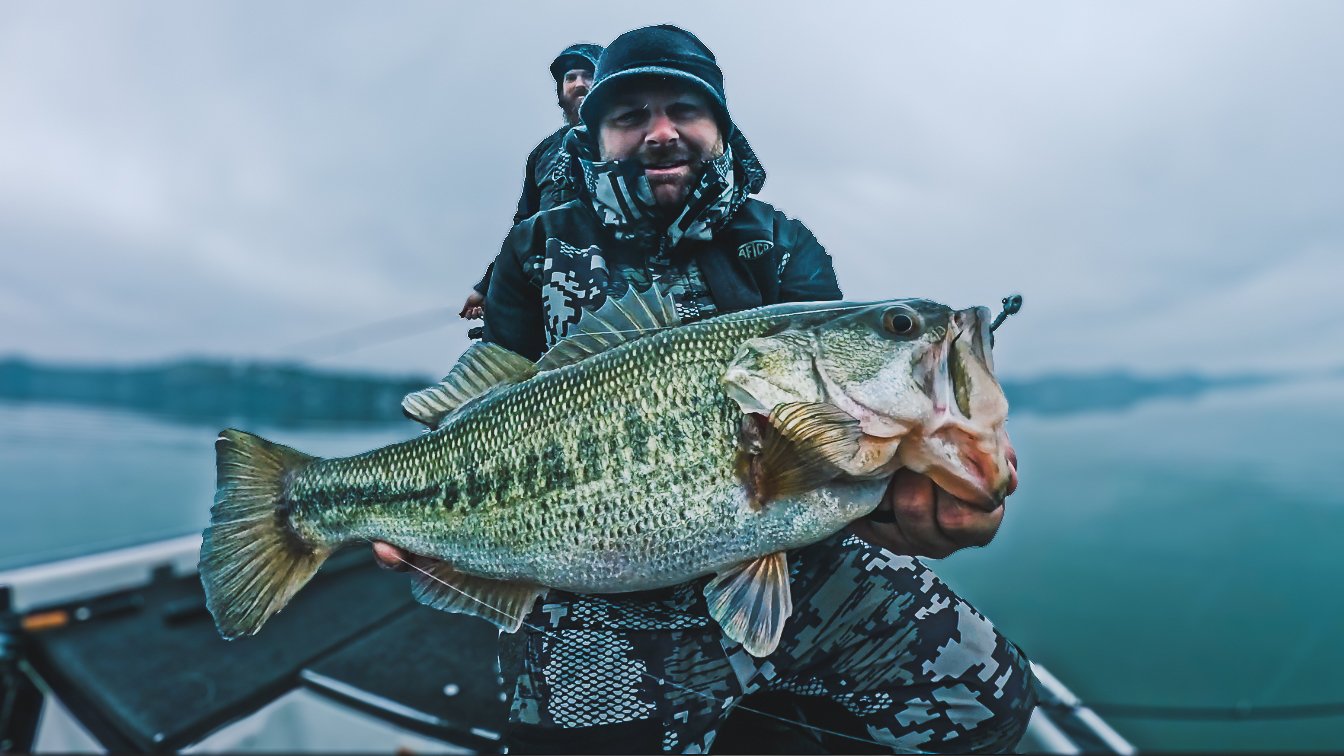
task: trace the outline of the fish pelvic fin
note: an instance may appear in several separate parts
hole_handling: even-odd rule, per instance
[[[498,388],[527,380],[537,374],[537,367],[532,362],[510,350],[489,342],[478,342],[463,353],[447,376],[435,385],[408,395],[402,401],[403,412],[408,418],[424,424],[432,430],[440,426],[446,418],[468,403],[489,393]]]
[[[518,630],[527,614],[531,611],[536,598],[545,593],[546,588],[532,584],[479,577],[459,572],[444,562],[436,562],[431,566],[412,575],[412,592],[415,599],[423,604],[442,611],[471,615],[488,620],[504,631],[512,633]]]
[[[217,490],[209,524],[203,535],[199,567],[207,605],[223,638],[230,639],[255,634],[269,617],[284,607],[298,590],[305,585],[331,552],[330,548],[305,541],[289,526],[285,482],[291,473],[311,463],[316,458],[245,432],[230,429],[222,431],[216,442],[217,464]]]
[[[777,648],[786,621],[793,612],[787,560],[784,552],[775,552],[734,566],[721,572],[705,586],[704,590],[710,615],[719,623],[726,637],[741,644],[748,653],[757,657],[767,656]]]

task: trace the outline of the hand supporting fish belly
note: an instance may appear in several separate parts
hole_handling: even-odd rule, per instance
[[[632,290],[582,318],[571,334],[535,363],[492,344],[474,344],[441,383],[406,397],[405,412],[433,430],[415,439],[346,458],[320,460],[241,431],[223,430],[217,443],[218,487],[199,568],[209,607],[224,638],[253,634],[307,582],[334,548],[358,540],[381,541],[435,561],[412,577],[415,598],[435,608],[480,616],[512,632],[548,588],[611,594],[668,586],[708,574],[707,605],[727,636],[760,657],[773,652],[792,609],[785,552],[824,538],[877,507],[893,473],[902,467],[927,475],[961,500],[992,510],[1016,482],[1003,425],[1007,409],[988,351],[988,310],[954,310],[926,300],[775,305],[679,326],[669,297]]]

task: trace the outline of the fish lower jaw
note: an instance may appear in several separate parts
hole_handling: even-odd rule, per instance
[[[908,439],[903,443],[897,457],[904,467],[928,477],[940,488],[971,505],[988,512],[1000,506],[1014,485],[1015,470],[996,443],[985,444],[983,435],[966,429],[959,424],[951,423],[935,431]]]
[[[1003,503],[1004,496],[1002,492],[1006,485],[997,487],[993,490],[981,483],[969,481],[962,477],[935,468],[923,472],[940,488],[958,499],[986,512],[991,512]]]

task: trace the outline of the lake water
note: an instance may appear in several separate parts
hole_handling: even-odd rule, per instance
[[[993,545],[934,563],[935,570],[1086,701],[1117,704],[1247,707],[1344,702],[1344,549],[1344,380],[1217,392],[1194,399],[1150,401],[1126,412],[1014,418],[1009,427],[1022,463],[1022,484]],[[0,403],[0,569],[201,530],[206,523],[214,486],[213,428],[168,424],[129,413]],[[1113,726],[1143,749],[1344,749],[1344,718],[1191,722],[1111,717]],[[417,431],[409,424],[378,432],[341,433],[249,428],[280,442],[319,456],[347,454],[410,437]]]

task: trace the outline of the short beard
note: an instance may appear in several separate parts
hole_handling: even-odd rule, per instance
[[[577,125],[580,122],[578,98],[567,98],[561,91],[557,96],[557,104],[561,109],[567,124],[571,126]]]

